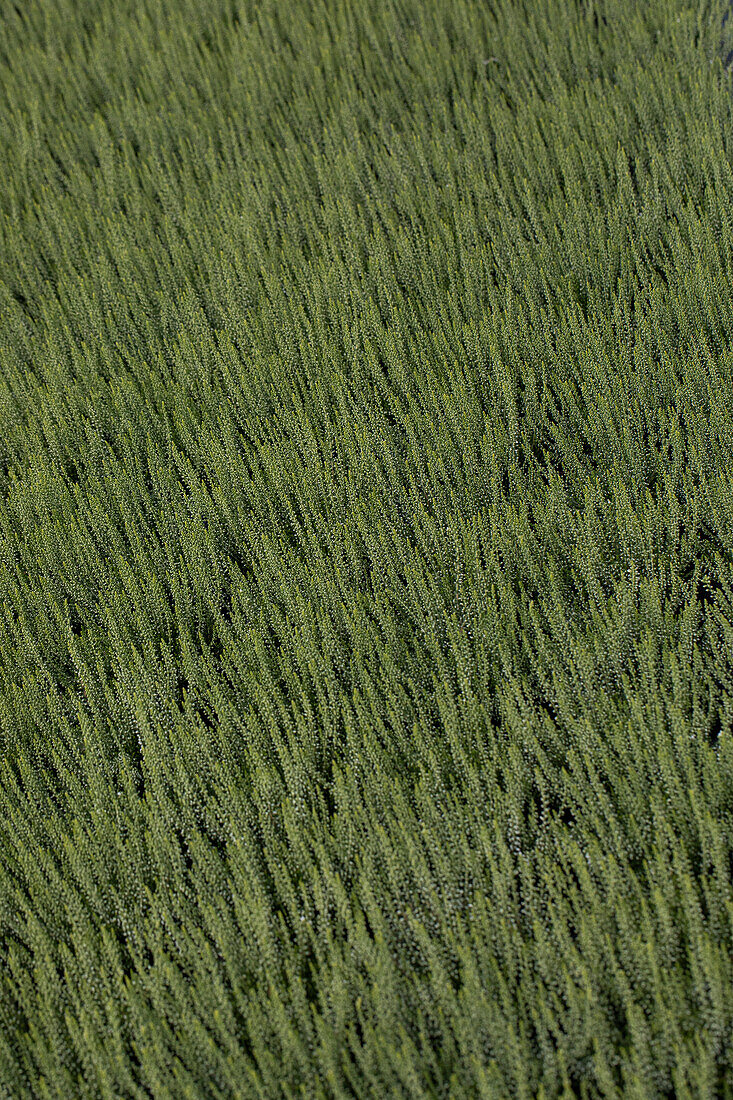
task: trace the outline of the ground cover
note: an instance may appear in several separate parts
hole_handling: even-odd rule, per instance
[[[41,0],[2,2],[0,6],[0,1097],[19,1098],[315,1098],[680,1098],[733,1097],[733,146],[733,30],[723,0],[296,0]]]

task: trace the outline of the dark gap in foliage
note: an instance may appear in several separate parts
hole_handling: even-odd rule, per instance
[[[698,528],[698,538],[705,543],[709,543],[728,564],[733,564],[733,549],[725,545],[719,534],[704,519]]]
[[[59,184],[64,194],[68,194],[70,190],[70,180],[68,171],[64,163],[51,147],[47,146],[47,150],[53,162],[57,172],[57,176]]]
[[[723,727],[721,714],[717,710],[714,714],[712,722],[709,727],[706,736],[707,743],[712,747],[717,747]]]
[[[695,590],[695,595],[698,602],[704,606],[714,606],[716,602],[715,598],[715,594],[721,590],[721,586],[715,577],[703,575],[698,580]]]
[[[580,441],[581,454],[590,460],[590,466],[593,471],[597,468],[597,464],[592,446],[590,444],[585,438],[581,436]]]
[[[69,460],[64,463],[62,468],[66,480],[72,485],[79,485],[79,471],[75,462],[71,460]]]
[[[219,613],[226,624],[230,624],[232,615],[232,598],[230,588],[222,586],[222,596],[219,607]]]
[[[179,850],[183,860],[184,867],[186,872],[190,872],[193,866],[193,861],[184,832],[180,829],[175,829],[174,834]]]
[[[176,679],[174,694],[174,700],[177,706],[183,710],[189,690],[189,683],[188,679],[184,674],[179,672]]]
[[[680,579],[687,584],[692,578],[695,571],[695,563],[691,560],[687,560],[682,565],[679,572]]]
[[[666,290],[669,288],[669,277],[667,271],[661,267],[655,262],[651,262],[652,269]]]
[[[212,613],[206,608],[202,614],[199,636],[204,646],[211,654],[215,661],[219,660],[223,652],[223,644],[216,627],[216,622]]]
[[[34,325],[38,322],[34,311],[32,308],[29,300],[25,294],[16,288],[10,288],[10,292],[11,296],[21,309],[29,321]]]
[[[213,709],[200,700],[193,705],[193,712],[201,722],[205,729],[213,733],[217,728],[217,721],[215,713]]]
[[[563,825],[569,828],[574,826],[576,823],[575,815],[571,807],[566,804],[564,804],[559,814],[558,819]]]

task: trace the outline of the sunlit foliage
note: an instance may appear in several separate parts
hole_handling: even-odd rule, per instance
[[[0,1096],[16,1100],[448,1098],[452,1100],[733,1098],[733,86],[726,0],[143,0],[0,0]]]

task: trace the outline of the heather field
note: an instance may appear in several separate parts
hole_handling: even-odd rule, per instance
[[[733,70],[733,19],[719,0],[0,0],[0,1100],[733,1100]]]

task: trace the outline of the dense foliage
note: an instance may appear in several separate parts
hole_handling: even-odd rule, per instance
[[[724,0],[214,0],[0,0],[0,1095],[13,1100],[516,1098],[720,1098],[733,1096],[733,199],[733,27]]]

